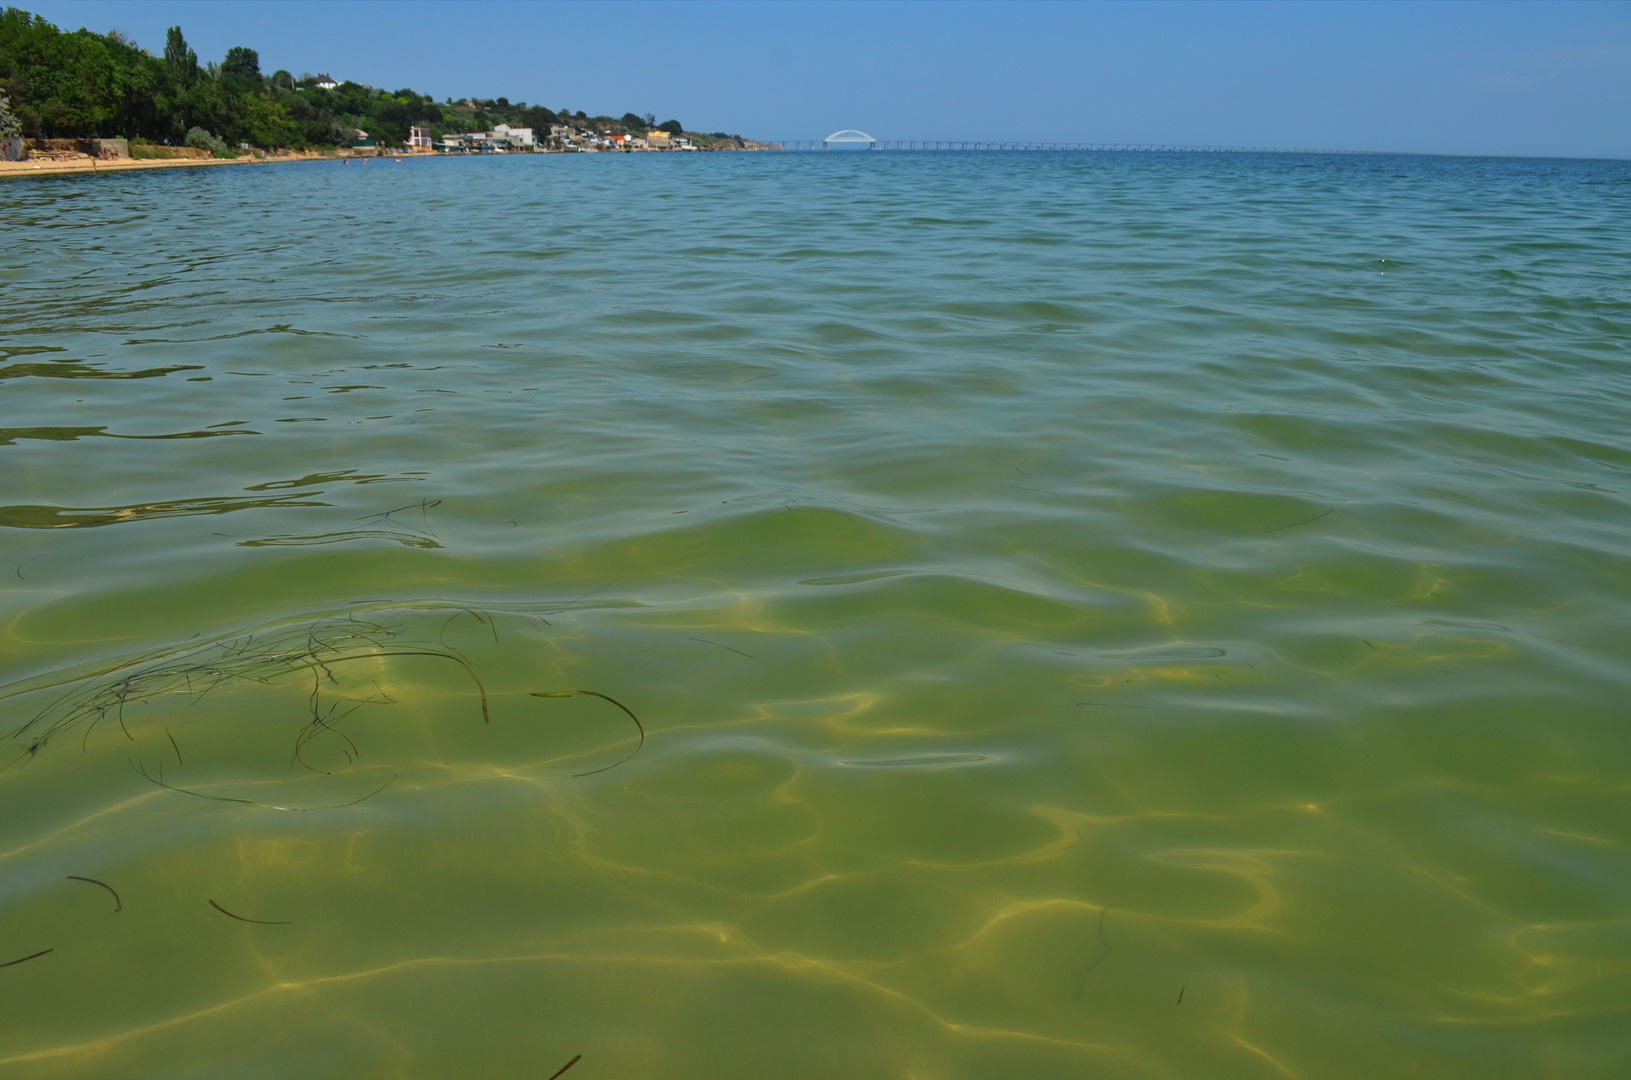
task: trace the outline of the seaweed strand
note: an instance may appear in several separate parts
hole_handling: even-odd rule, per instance
[[[99,886],[111,894],[116,904],[115,913],[122,911],[122,901],[118,893],[110,886],[96,879],[75,875],[67,875],[67,879],[85,882]]]
[[[607,771],[632,759],[644,745],[646,735],[643,725],[637,716],[623,704],[607,695],[596,691],[579,689],[553,692],[530,692],[530,696],[542,698],[567,698],[575,696],[592,696],[608,702],[624,712],[635,724],[638,734],[638,744],[624,757],[609,765],[582,773],[574,774],[574,778],[586,777]]]
[[[288,921],[272,921],[247,918],[228,911],[211,898],[208,904],[222,914],[239,921],[260,925],[293,925]]]
[[[54,952],[54,948],[48,948],[33,954],[14,960],[0,964],[0,968],[10,967],[45,955]]]
[[[556,1080],[577,1063],[581,1059],[582,1054],[576,1055],[552,1075],[548,1080]]]

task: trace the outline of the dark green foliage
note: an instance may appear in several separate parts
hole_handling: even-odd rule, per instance
[[[155,56],[117,32],[63,31],[42,18],[15,7],[0,9],[0,95],[7,95],[21,135],[37,138],[118,137],[181,144],[195,128],[210,134],[212,152],[245,143],[272,149],[347,145],[363,130],[381,146],[404,144],[411,126],[427,126],[434,138],[446,133],[490,129],[501,123],[533,129],[540,141],[548,137],[550,127],[566,119],[605,133],[620,130],[643,134],[656,118],[627,113],[619,120],[499,99],[440,103],[407,87],[390,93],[347,80],[331,90],[320,89],[310,74],[297,78],[285,69],[263,76],[256,49],[233,46],[219,64],[202,65],[178,26],[168,30],[162,56]],[[679,135],[682,125],[671,119],[660,128]],[[8,113],[0,109],[0,126]]]
[[[212,120],[215,111],[211,80],[176,27],[169,32],[164,59],[155,58],[118,33],[100,35],[85,30],[64,33],[45,20],[15,7],[0,12],[0,90],[10,94],[24,134],[33,137],[88,137],[126,135],[135,138],[179,138],[196,120]]]
[[[231,82],[240,93],[260,89],[262,81],[257,51],[244,47],[234,47],[229,49],[220,67],[220,78],[225,82]]]
[[[187,46],[180,27],[175,26],[168,29],[164,59],[166,67],[173,73],[196,72],[198,67],[196,53]]]
[[[657,130],[663,131],[675,136],[682,135],[684,130],[681,124],[676,120],[671,119],[657,126]]]
[[[330,98],[322,90],[300,90],[290,72],[280,71],[267,80],[261,73],[257,50],[241,46],[230,49],[219,65],[202,66],[179,26],[168,29],[162,57],[155,57],[116,32],[104,36],[85,30],[65,32],[27,11],[9,7],[0,13],[0,92],[10,93],[23,134],[32,137],[125,137],[180,144],[192,128],[213,132],[211,150],[244,142],[266,147],[339,145],[350,127],[372,125],[378,111],[381,142],[402,141],[407,125],[399,108],[376,109],[373,92],[352,82],[344,86],[348,93]],[[441,109],[431,109],[435,120],[441,120]]]
[[[522,109],[519,116],[520,124],[511,126],[528,127],[534,129],[540,138],[547,136],[549,128],[559,122],[559,118],[557,114],[546,108],[539,106],[533,106]]]

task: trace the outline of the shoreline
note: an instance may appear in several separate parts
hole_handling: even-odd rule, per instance
[[[232,159],[198,158],[101,160],[86,158],[64,161],[0,162],[0,178],[95,174],[157,168],[213,167],[238,165],[337,159],[339,155],[279,155],[262,158],[247,157]]]
[[[339,153],[299,153],[225,159],[203,158],[141,159],[126,158],[107,160],[85,158],[63,161],[56,160],[13,162],[0,162],[0,179],[88,174],[149,169],[259,165],[291,162],[382,159],[455,159],[488,155],[428,153],[353,154]],[[557,154],[566,152],[558,150],[541,150],[534,153]],[[633,151],[647,153],[671,153],[675,151]],[[624,154],[630,151],[599,151]]]
[[[135,159],[127,158],[108,160],[87,158],[15,162],[0,162],[0,180],[7,178],[94,174],[150,169],[256,165],[318,161],[364,160],[371,157],[407,159],[438,158],[446,155],[420,153],[362,154],[307,152],[268,154],[263,157],[248,156],[230,159],[198,158]]]

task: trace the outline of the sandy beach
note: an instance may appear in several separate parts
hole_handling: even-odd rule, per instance
[[[18,162],[0,162],[0,179],[21,177],[110,172],[147,169],[227,166],[317,160],[345,155],[317,154],[274,154],[263,157],[243,157],[234,159],[194,158],[162,159],[128,159],[102,160],[85,157],[66,160],[42,160]]]
[[[89,159],[76,159],[65,161],[0,162],[0,177],[25,177],[139,169],[240,164],[247,160],[184,159],[176,160],[139,160],[123,159],[112,161]]]

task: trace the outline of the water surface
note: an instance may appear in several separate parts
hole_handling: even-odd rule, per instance
[[[1627,808],[1631,536],[1631,163],[1380,157],[906,153],[557,156],[180,170],[0,184],[0,708],[0,964],[0,1042],[0,1077],[548,1077],[675,1078],[1535,1078],[1621,1075],[1631,1058],[1631,808]]]

